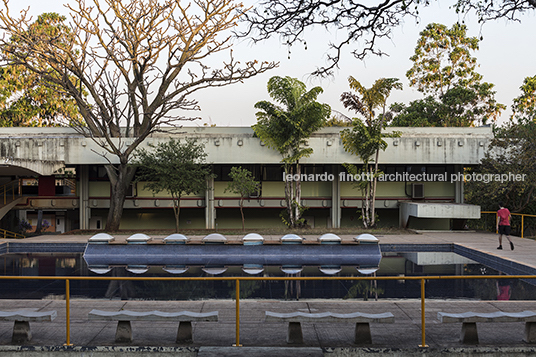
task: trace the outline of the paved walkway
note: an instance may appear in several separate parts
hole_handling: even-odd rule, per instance
[[[286,347],[287,324],[282,322],[264,322],[265,311],[286,312],[300,311],[305,312],[331,312],[344,313],[357,311],[371,313],[393,312],[396,322],[392,324],[371,324],[372,346],[378,348],[417,348],[421,343],[421,321],[420,300],[383,300],[379,301],[319,300],[289,301],[259,300],[242,300],[240,304],[240,343],[247,347]],[[219,322],[202,322],[193,324],[194,343],[185,346],[231,346],[236,342],[235,327],[235,302],[230,300],[185,301],[136,301],[71,299],[71,343],[77,346],[113,346],[117,322],[87,320],[88,312],[93,309],[116,311],[122,310],[147,311],[157,310],[170,312],[187,310],[197,312],[219,311]],[[426,343],[430,348],[463,347],[459,340],[462,325],[458,323],[441,324],[437,318],[438,311],[455,312],[475,311],[482,312],[536,310],[536,303],[532,301],[485,301],[426,300]],[[2,310],[14,310],[22,308],[38,311],[56,310],[59,316],[52,322],[31,322],[33,335],[31,345],[42,346],[62,346],[66,341],[65,300],[2,300]],[[354,347],[354,325],[350,323],[302,323],[304,347]],[[133,341],[120,346],[156,346],[167,347],[180,346],[175,343],[178,323],[133,321]],[[480,346],[500,346],[536,347],[536,344],[527,344],[522,341],[524,334],[524,322],[514,323],[478,323]],[[10,345],[13,322],[0,322],[0,345]]]

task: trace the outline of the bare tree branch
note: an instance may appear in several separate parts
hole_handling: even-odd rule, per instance
[[[108,153],[117,156],[122,166],[117,172],[107,168],[109,175],[117,175],[117,191],[123,191],[134,173],[126,169],[130,158],[138,146],[147,136],[165,126],[178,126],[181,120],[186,119],[181,112],[199,109],[195,99],[190,96],[200,89],[223,86],[239,82],[276,67],[277,63],[260,62],[253,60],[242,65],[234,60],[231,51],[230,60],[219,68],[211,69],[202,63],[214,55],[231,48],[230,35],[241,14],[241,4],[236,4],[231,0],[195,0],[187,3],[177,0],[81,0],[67,6],[70,11],[70,19],[56,22],[40,32],[32,28],[32,19],[25,10],[15,16],[9,13],[8,0],[3,0],[0,9],[0,28],[5,35],[0,40],[1,62],[5,65],[20,65],[59,87],[76,102],[83,120],[72,120],[69,124],[92,139]],[[115,202],[122,207],[122,202]]]
[[[429,5],[433,0],[383,0],[367,1],[341,0],[261,0],[253,10],[246,12],[243,19],[249,27],[238,36],[250,37],[254,42],[262,41],[274,36],[280,36],[283,42],[290,46],[305,41],[305,29],[320,27],[336,32],[340,40],[328,44],[327,64],[316,69],[312,75],[325,76],[331,75],[334,69],[338,67],[342,53],[349,46],[355,47],[351,52],[355,58],[362,60],[370,54],[381,56],[387,54],[378,46],[378,40],[391,37],[391,30],[401,24],[404,18],[419,18],[419,9]],[[536,0],[502,0],[496,1],[456,0],[451,2],[451,8],[458,13],[476,12],[481,22],[503,18],[510,20],[518,20],[521,14],[536,9]]]

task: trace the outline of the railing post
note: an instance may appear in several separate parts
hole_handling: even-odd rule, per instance
[[[236,341],[234,345],[233,346],[237,347],[241,347],[242,346],[239,341],[240,333],[240,314],[239,309],[240,311],[239,302],[240,298],[239,296],[240,292],[240,288],[239,279],[236,279],[236,304],[235,308],[236,312],[236,328],[235,326],[236,334]]]
[[[66,300],[66,341],[65,346],[73,346],[70,342],[70,284],[69,279],[66,279],[66,296],[65,294]]]
[[[421,347],[428,347],[425,342],[425,279],[423,279],[425,278],[421,279],[421,317],[422,333],[422,337],[421,335],[422,340],[421,345],[418,346]]]
[[[521,238],[524,238],[524,216],[522,213],[521,218]]]

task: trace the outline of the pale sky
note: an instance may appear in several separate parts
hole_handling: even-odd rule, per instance
[[[324,90],[317,100],[349,116],[353,115],[345,111],[339,100],[341,93],[349,90],[347,79],[350,75],[359,80],[365,87],[369,87],[378,79],[384,77],[398,77],[405,87],[402,91],[394,91],[388,103],[401,102],[407,104],[412,100],[423,98],[422,94],[409,86],[405,73],[413,65],[409,59],[413,54],[419,34],[429,23],[436,22],[451,27],[459,18],[446,2],[432,2],[432,6],[420,9],[420,20],[418,24],[411,18],[406,18],[403,25],[393,30],[392,39],[380,42],[382,51],[389,53],[389,57],[370,56],[364,61],[356,60],[350,53],[358,44],[348,46],[338,69],[333,78],[320,80],[309,75],[316,67],[325,64],[327,45],[337,34],[320,28],[310,31],[305,39],[307,43],[307,49],[300,45],[292,46],[289,60],[287,46],[280,43],[281,39],[275,37],[268,41],[255,45],[245,39],[236,43],[233,50],[234,55],[241,60],[280,61],[280,67],[239,84],[197,92],[194,98],[198,100],[201,107],[201,112],[194,113],[203,119],[185,124],[189,126],[193,125],[214,124],[218,126],[250,126],[256,122],[254,104],[261,100],[270,100],[266,90],[266,85],[269,78],[276,75],[294,77],[306,83],[308,87],[321,86]],[[480,46],[480,50],[473,54],[477,59],[479,66],[478,70],[483,76],[483,81],[495,84],[496,98],[499,103],[505,104],[508,108],[500,118],[501,122],[508,120],[513,99],[521,93],[519,89],[525,77],[536,75],[536,14],[534,11],[521,18],[521,23],[502,20],[487,23],[482,27],[475,21],[476,15],[465,16],[469,36],[483,36]],[[61,0],[57,2],[45,2],[41,0],[12,1],[9,5],[14,9],[30,6],[32,14],[37,15],[44,12],[57,12],[66,15],[67,11],[61,4]],[[254,4],[252,0],[245,0],[245,4]]]

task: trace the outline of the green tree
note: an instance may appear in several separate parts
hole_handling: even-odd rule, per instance
[[[391,114],[386,111],[388,97],[393,89],[402,89],[402,85],[397,78],[382,78],[377,80],[371,88],[366,88],[354,78],[350,76],[349,81],[350,88],[358,92],[359,96],[349,92],[343,93],[341,99],[345,108],[352,110],[364,117],[363,121],[358,118],[353,119],[353,128],[341,130],[341,137],[345,150],[359,157],[363,163],[362,167],[359,171],[354,165],[345,165],[352,175],[361,174],[367,179],[358,182],[364,198],[361,211],[364,228],[374,227],[376,223],[375,210],[375,202],[377,183],[377,178],[379,174],[378,164],[380,151],[384,151],[388,145],[384,138],[388,137],[399,136],[399,133],[386,134],[382,132]],[[382,111],[380,115],[375,115],[377,107]]]
[[[51,83],[68,97],[75,101],[81,117],[80,121],[71,121],[71,126],[95,142],[99,147],[98,152],[110,163],[105,166],[111,186],[110,206],[106,226],[107,231],[118,231],[128,188],[136,170],[129,163],[136,148],[150,135],[164,126],[177,126],[181,121],[194,118],[181,116],[188,111],[200,109],[193,96],[197,91],[211,87],[219,87],[239,82],[275,67],[276,63],[260,62],[256,60],[241,62],[235,61],[232,53],[229,32],[236,24],[241,15],[238,11],[242,5],[226,0],[200,0],[190,3],[174,0],[163,2],[156,0],[101,0],[75,1],[68,5],[69,18],[41,31],[33,31],[30,15],[26,11],[18,12],[9,11],[8,1],[4,0],[0,8],[0,27],[4,35],[0,40],[0,61],[3,65],[20,66],[36,75],[45,83]],[[224,51],[229,51],[229,58],[217,68],[207,67],[207,61]]]
[[[502,127],[493,128],[495,136],[491,143],[487,153],[480,166],[473,169],[475,173],[494,175],[508,174],[525,175],[523,180],[501,182],[496,180],[468,182],[466,192],[466,200],[471,203],[481,205],[484,210],[497,210],[497,202],[504,202],[511,211],[532,214],[536,214],[536,203],[534,199],[536,191],[536,128],[536,76],[525,78],[521,88],[521,95],[514,99],[512,107],[513,113],[510,122]]]
[[[7,65],[0,69],[0,126],[8,127],[29,126],[53,126],[63,124],[69,124],[71,118],[79,118],[78,109],[74,100],[64,93],[61,88],[52,83],[41,80],[39,76],[19,65]],[[61,24],[66,18],[55,13],[45,13],[38,16],[37,20],[30,25],[29,31],[35,34],[49,33],[57,35],[69,32]],[[9,41],[15,45],[19,40],[16,36],[12,36]]]
[[[471,53],[479,49],[479,40],[475,37],[467,37],[467,26],[457,23],[449,29],[444,25],[436,23],[431,23],[421,32],[415,49],[415,53],[410,59],[413,63],[412,67],[406,74],[411,86],[415,87],[420,91],[438,97],[445,94],[448,90],[457,86],[468,87],[472,84],[480,82],[483,77],[476,72],[477,60]]]
[[[190,139],[183,143],[171,139],[170,141],[158,143],[156,146],[150,145],[153,150],[139,149],[136,154],[136,160],[132,163],[138,167],[136,181],[141,182],[146,182],[145,187],[156,193],[164,191],[168,193],[172,197],[176,231],[179,232],[180,199],[185,195],[194,194],[206,189],[207,185],[207,180],[211,175],[211,167],[204,162],[207,155],[204,151],[204,144],[198,144],[196,140]]]
[[[259,182],[255,181],[250,171],[246,169],[242,169],[241,167],[232,167],[228,176],[233,180],[229,182],[225,192],[232,192],[237,194],[241,197],[239,203],[242,221],[242,228],[245,232],[245,222],[243,210],[243,205],[244,199],[257,191],[259,187]]]
[[[458,86],[448,90],[444,95],[437,99],[432,96],[428,96],[423,99],[410,102],[407,106],[402,103],[394,103],[390,108],[393,113],[394,117],[390,125],[404,127],[408,126],[417,127],[447,127],[451,126],[458,127],[467,127],[479,122],[486,123],[489,117],[489,108],[495,108],[491,118],[495,120],[500,111],[506,107],[504,105],[496,103],[493,97],[495,92],[490,89],[494,86],[488,83],[482,83],[469,88],[465,88]]]
[[[536,121],[536,75],[534,76],[525,78],[523,84],[520,88],[522,92],[520,96],[514,99],[514,103],[512,107],[513,112],[512,116],[512,120],[516,120],[519,122],[523,122]]]
[[[254,107],[260,110],[256,113],[257,121],[252,127],[256,135],[269,147],[278,151],[281,155],[286,175],[296,176],[298,180],[285,180],[285,194],[288,218],[284,222],[291,227],[296,227],[302,224],[301,214],[304,209],[301,204],[301,172],[300,159],[310,156],[314,152],[312,148],[306,146],[306,141],[312,133],[324,126],[331,113],[330,105],[318,103],[316,99],[323,90],[319,87],[315,87],[308,91],[305,84],[294,78],[275,76],[268,81],[268,93],[279,105],[266,101],[257,102]]]
[[[397,127],[427,127],[432,126],[436,127],[445,126],[444,121],[444,114],[445,106],[440,102],[431,96],[427,96],[423,99],[421,99],[410,102],[407,106],[402,103],[393,103],[390,107],[394,117],[390,125]]]
[[[410,86],[414,86],[420,91],[431,96],[422,101],[410,103],[409,107],[399,104],[393,108],[399,112],[393,125],[401,125],[408,122],[412,126],[469,126],[479,122],[484,124],[489,120],[495,120],[505,106],[496,102],[494,98],[493,84],[482,82],[482,76],[476,71],[477,63],[476,58],[472,56],[472,52],[478,50],[479,40],[475,37],[467,37],[467,26],[456,23],[450,29],[441,24],[431,23],[421,32],[414,54],[411,58],[413,65],[406,75],[410,81]],[[431,111],[435,114],[426,123],[426,119]],[[411,123],[411,119],[416,119],[415,123]],[[418,109],[424,111],[419,114]]]

